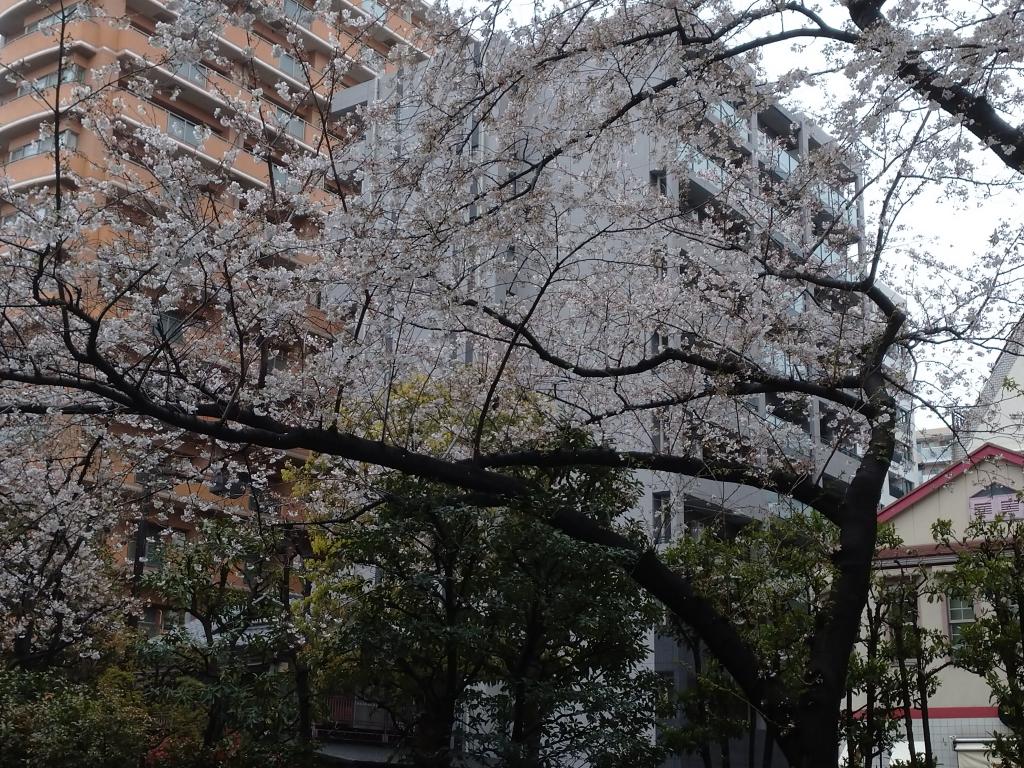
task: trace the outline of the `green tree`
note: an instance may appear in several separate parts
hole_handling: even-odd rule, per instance
[[[171,713],[198,712],[202,723],[196,728],[195,717],[177,720],[178,731],[169,728],[160,748],[183,764],[210,765],[255,763],[286,764],[307,746],[311,727],[299,714],[301,700],[308,697],[296,672],[297,649],[291,610],[292,574],[289,567],[293,554],[282,528],[262,526],[258,521],[235,521],[218,517],[201,523],[194,540],[163,546],[161,567],[141,580],[144,591],[158,595],[169,611],[179,612],[184,621],[155,638],[140,640],[134,659],[140,682],[155,707]]]
[[[94,680],[75,680],[63,670],[39,672],[0,668],[0,764],[12,768],[33,768],[40,765],[49,768],[121,768],[140,765],[147,754],[155,724],[132,674],[113,668],[107,670]]]
[[[743,522],[717,518],[698,535],[681,539],[665,556],[670,565],[695,583],[701,596],[729,614],[745,640],[757,652],[758,662],[769,674],[786,683],[773,696],[798,695],[808,687],[803,677],[815,631],[828,604],[830,589],[836,574],[833,556],[837,546],[836,531],[819,513],[794,507],[787,515]],[[694,652],[696,687],[682,700],[688,718],[679,738],[683,749],[701,754],[708,765],[712,746],[728,761],[728,744],[721,734],[739,734],[744,726],[737,702],[746,703],[737,687],[702,650],[685,628],[675,622],[669,629]],[[793,724],[766,719],[765,764],[770,763],[774,742],[785,737]]]
[[[626,473],[610,470],[553,470],[530,477],[540,490],[529,503],[481,508],[467,505],[448,488],[395,476],[384,482],[385,494],[372,509],[320,527],[328,532],[313,537],[317,563],[312,618],[313,626],[333,626],[335,631],[321,642],[333,679],[390,712],[405,737],[404,751],[415,766],[448,766],[470,755],[512,766],[539,766],[583,760],[599,766],[657,765],[660,749],[651,745],[649,729],[660,694],[656,676],[643,670],[654,609],[621,567],[619,553],[597,545],[582,545],[561,534],[552,536],[544,521],[550,509],[569,504],[606,524],[622,525],[618,514],[632,503],[637,489]]]
[[[982,676],[991,689],[991,696],[1008,731],[994,733],[993,755],[1010,765],[1024,765],[1024,616],[1019,609],[1024,602],[1024,520],[999,518],[993,520],[973,519],[961,536],[955,536],[950,521],[941,521],[933,527],[934,538],[958,556],[952,569],[938,575],[939,583],[948,594],[972,601],[977,615],[974,622],[962,628],[952,648],[954,665]]]

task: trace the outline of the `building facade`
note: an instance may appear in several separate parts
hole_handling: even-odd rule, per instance
[[[757,205],[730,208],[722,192],[741,173],[749,170],[751,178],[770,178],[772,183],[785,184],[801,166],[813,162],[816,153],[828,148],[831,138],[806,117],[777,104],[753,113],[724,101],[710,106],[704,119],[734,154],[730,162],[685,144],[678,148],[680,163],[666,170],[663,150],[652,137],[638,135],[631,146],[621,146],[620,162],[634,180],[649,183],[652,191],[683,211],[688,209],[696,221],[714,206],[717,214],[735,216],[754,226],[767,226],[751,216]],[[710,527],[735,531],[749,520],[792,513],[791,501],[737,484],[641,471],[644,493],[634,514],[649,527],[651,539],[660,548]],[[856,438],[842,429],[832,407],[812,397],[804,409],[791,408],[772,394],[748,397],[749,417],[776,428],[775,449],[796,461],[812,464],[825,482],[843,488],[856,472],[861,456]],[[815,187],[816,204],[796,226],[769,228],[769,236],[780,249],[798,250],[834,224],[834,235],[825,238],[813,255],[824,263],[845,265],[846,274],[854,274],[863,258],[864,210],[856,171],[850,167],[842,184]],[[693,650],[673,638],[652,634],[650,665],[680,691],[693,684],[696,668]],[[902,404],[896,449],[881,501],[886,504],[908,493],[916,482],[909,401]],[[656,413],[632,435],[638,448],[680,455],[692,450],[690,436]],[[754,727],[750,734],[726,744],[728,765],[740,766],[765,764],[766,724],[753,712],[744,713]],[[395,93],[393,82],[386,79],[347,87],[334,98],[333,109],[339,116],[353,113]],[[659,268],[667,276],[684,270],[688,252],[710,246],[680,233],[664,242],[665,257]],[[470,151],[487,153],[491,137],[477,125],[466,123]],[[671,334],[654,328],[647,342],[649,355],[682,342]],[[701,754],[679,754],[666,761],[665,768],[697,768],[704,765]],[[765,350],[766,356],[780,373],[793,373],[784,355]],[[714,760],[718,763],[721,746],[716,744]]]
[[[955,444],[955,437],[952,430],[947,427],[921,428],[914,433],[915,447],[917,457],[918,483],[926,482],[942,471],[952,462]]]
[[[879,573],[895,582],[924,571],[926,579],[951,567],[958,559],[957,550],[935,542],[931,528],[940,520],[950,521],[955,538],[962,540],[968,524],[973,518],[993,519],[997,514],[1013,519],[1024,518],[1020,497],[1024,484],[1024,454],[993,444],[984,444],[959,461],[948,463],[940,472],[907,495],[883,509],[878,518],[880,524],[891,524],[902,543],[896,548],[879,551],[876,566]],[[994,732],[1004,730],[985,679],[955,665],[946,665],[938,673],[938,688],[929,700],[927,713],[933,750],[939,766],[970,768],[994,765],[984,754]],[[955,644],[957,632],[989,608],[949,594],[936,594],[925,588],[913,598],[912,613],[921,628],[939,632]],[[923,752],[922,710],[912,711],[916,751]],[[905,738],[897,753],[905,759],[909,751]]]

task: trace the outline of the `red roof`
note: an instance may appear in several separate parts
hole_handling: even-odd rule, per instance
[[[947,483],[984,461],[992,459],[1000,459],[1019,467],[1024,467],[1024,454],[990,443],[986,443],[960,461],[950,465],[944,470],[906,495],[881,510],[877,516],[878,523],[886,523],[909,507],[938,490]]]
[[[893,560],[923,558],[941,555],[951,555],[970,550],[978,549],[982,543],[978,539],[967,542],[952,541],[948,544],[942,543],[930,543],[923,545],[912,546],[910,545],[878,550],[875,556],[875,560]]]

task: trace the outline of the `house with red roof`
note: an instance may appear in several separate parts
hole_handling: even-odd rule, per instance
[[[931,527],[940,520],[951,520],[954,533],[961,538],[970,520],[977,518],[1024,517],[1020,494],[1024,487],[1024,454],[993,443],[984,443],[964,458],[951,464],[930,480],[880,511],[877,522],[892,525],[903,543],[900,547],[878,552],[876,568],[894,579],[923,565],[927,570],[948,568],[958,557],[957,549],[935,544]],[[942,768],[980,768],[993,765],[984,753],[993,732],[1002,728],[989,688],[982,677],[950,665],[940,672],[940,686],[929,702],[928,720],[934,754]],[[949,595],[941,595],[930,601],[922,598],[916,607],[919,626],[942,631],[953,637],[960,627],[971,622],[985,608]],[[914,712],[915,743],[923,738],[920,728],[921,712]],[[905,752],[910,746],[905,744],[898,749]]]

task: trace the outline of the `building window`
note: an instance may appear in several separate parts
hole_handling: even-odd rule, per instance
[[[649,341],[650,355],[655,356],[669,349],[670,345],[670,340],[668,334],[655,331],[651,336]]]
[[[667,196],[668,192],[667,175],[666,171],[662,170],[650,171],[650,185],[657,193],[663,196]]]
[[[656,252],[653,256],[652,262],[655,274],[657,280],[665,280],[668,276],[668,263],[666,255],[662,252]]]
[[[670,491],[657,491],[652,494],[652,526],[654,542],[657,544],[670,542],[672,538],[672,519],[671,496]]]
[[[284,0],[284,13],[287,18],[304,26],[309,26],[313,19],[313,13],[311,9],[296,0]]]
[[[185,61],[180,63],[173,68],[176,75],[195,84],[206,87],[208,79],[208,71],[206,67],[196,62]]]
[[[376,19],[380,19],[386,15],[386,9],[379,3],[374,0],[362,0],[361,7],[366,12]]]
[[[52,152],[55,145],[54,136],[36,140],[20,146],[10,151],[9,156],[9,162],[13,162],[38,155]],[[62,148],[73,149],[77,148],[77,134],[69,131],[63,131],[59,134],[56,144]]]
[[[72,4],[26,25],[24,29],[24,34],[28,34],[32,32],[69,22],[77,18],[82,18],[86,16],[85,9],[81,6],[77,4]]]
[[[186,119],[173,114],[168,114],[168,134],[178,140],[193,146],[199,146],[201,143],[201,137],[199,131],[199,125]]]
[[[164,568],[167,546],[171,544],[178,545],[184,541],[186,537],[185,532],[177,529],[163,528],[144,521],[142,525],[141,534],[130,540],[128,544],[128,562],[141,564],[145,569],[160,571]]]
[[[950,643],[954,648],[962,642],[962,632],[964,627],[974,622],[975,618],[974,606],[971,600],[955,597],[947,596],[947,613]]]
[[[184,331],[184,321],[177,313],[164,311],[158,314],[154,320],[153,327],[153,332],[161,342],[169,344],[175,344],[181,341]]]
[[[277,65],[280,70],[287,75],[300,81],[304,79],[304,74],[301,62],[297,58],[286,53],[282,53],[278,60]]]
[[[59,83],[84,82],[84,68],[76,64],[72,64],[38,78],[33,81],[24,83],[18,87],[17,96],[23,96],[35,92],[39,92],[54,87]]]
[[[910,480],[894,473],[890,472],[888,475],[889,485],[889,490],[891,495],[896,498],[900,498],[909,493],[912,488],[912,484]]]
[[[153,606],[146,606],[139,618],[139,626],[145,633],[149,637],[153,637],[159,634],[161,620],[160,609]]]
[[[667,417],[665,412],[662,410],[651,413],[651,429],[652,451],[656,453],[667,452],[668,448],[667,427]]]
[[[271,175],[275,189],[280,190],[289,183],[290,175],[286,169],[276,164],[271,164]]]

